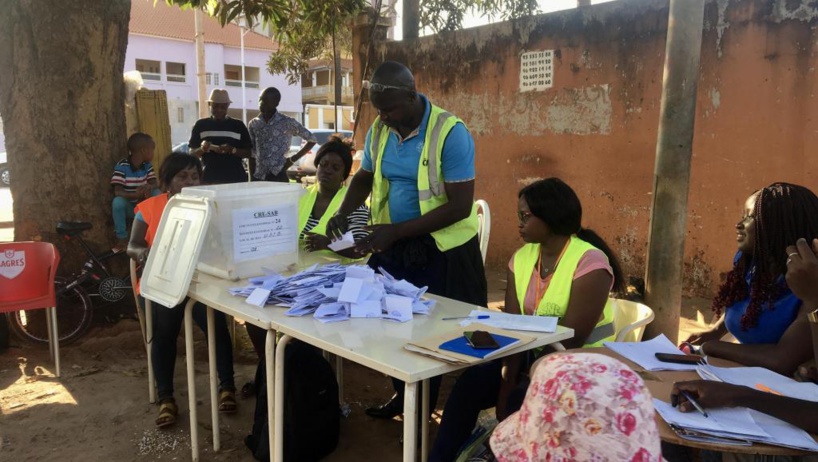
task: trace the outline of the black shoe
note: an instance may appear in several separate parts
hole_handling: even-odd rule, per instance
[[[401,398],[400,400],[396,394],[386,403],[380,406],[368,408],[365,411],[366,415],[374,418],[385,419],[391,419],[403,413],[403,403]]]

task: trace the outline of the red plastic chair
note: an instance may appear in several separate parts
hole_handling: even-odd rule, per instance
[[[59,338],[57,328],[55,285],[55,276],[60,257],[53,244],[44,242],[12,242],[10,243],[0,243],[0,313],[43,308],[48,310],[46,315],[51,357],[55,362],[56,376],[60,377]]]

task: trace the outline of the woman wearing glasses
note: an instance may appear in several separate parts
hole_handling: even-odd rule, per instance
[[[601,237],[589,229],[581,227],[582,211],[581,203],[572,189],[560,179],[551,178],[538,181],[522,189],[518,196],[518,214],[520,235],[526,244],[515,253],[509,264],[504,310],[508,313],[560,317],[560,325],[574,329],[574,338],[562,342],[566,349],[597,345],[614,339],[612,306],[607,301],[612,288],[619,293],[624,287],[622,274],[616,257]],[[446,404],[442,421],[430,461],[453,461],[461,445],[467,440],[481,410],[496,406],[498,419],[502,420],[521,406],[527,383],[528,366],[534,358],[526,355],[518,355],[469,368],[458,380]]]

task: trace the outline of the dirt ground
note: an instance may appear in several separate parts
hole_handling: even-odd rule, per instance
[[[117,323],[96,326],[76,344],[61,348],[62,377],[56,380],[47,348],[28,345],[15,341],[13,347],[0,353],[0,461],[49,461],[53,460],[124,461],[155,461],[190,460],[188,406],[185,370],[184,346],[180,335],[175,378],[177,402],[181,410],[177,425],[166,430],[157,430],[154,425],[158,408],[148,403],[147,362],[138,322],[125,318]],[[339,447],[326,461],[400,461],[403,453],[399,438],[403,424],[398,420],[384,421],[366,417],[363,409],[383,402],[391,396],[391,382],[381,374],[347,361],[344,365],[345,399],[352,413],[342,420]],[[202,461],[253,461],[242,440],[251,430],[255,398],[239,399],[239,413],[221,417],[221,452],[213,453],[208,380],[207,353],[203,334],[196,328],[196,381]],[[253,378],[256,362],[242,327],[237,330],[238,344],[235,353],[235,377],[238,387]],[[703,323],[703,313],[707,313],[707,300],[689,300],[685,303],[683,330],[695,329]],[[490,300],[493,307],[501,304],[503,283],[501,274],[490,274]],[[443,404],[456,377],[449,376],[444,379],[439,404]],[[437,428],[434,421],[430,427],[432,438]]]

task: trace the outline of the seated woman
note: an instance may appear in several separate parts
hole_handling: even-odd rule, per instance
[[[612,287],[621,292],[623,280],[616,257],[602,239],[593,231],[581,227],[582,209],[579,199],[569,186],[556,177],[538,181],[522,189],[518,196],[518,213],[520,234],[526,244],[514,254],[509,265],[504,310],[509,313],[559,317],[561,325],[574,329],[574,338],[562,342],[566,348],[595,346],[614,339],[612,307],[607,299]],[[458,379],[446,404],[443,417],[430,459],[434,461],[453,461],[460,447],[468,438],[481,410],[496,406],[500,421],[521,404],[525,384],[512,396],[512,391],[518,387],[520,372],[527,371],[527,354],[470,367]]]
[[[743,218],[736,225],[738,248],[733,267],[720,288],[712,306],[715,313],[724,315],[715,328],[710,331],[692,336],[688,341],[701,346],[704,354],[731,360],[749,366],[760,366],[788,376],[793,374],[798,366],[812,357],[810,334],[806,313],[817,308],[806,306],[789,288],[785,279],[788,255],[786,247],[802,237],[810,240],[818,236],[818,197],[805,187],[784,183],[775,183],[751,195],[746,201]],[[719,341],[728,331],[734,335],[741,344]]]
[[[162,214],[169,199],[185,187],[199,185],[203,167],[197,157],[173,152],[164,161],[159,170],[160,180],[164,194],[157,195],[138,204],[128,247],[128,255],[139,264],[144,264],[155,238]],[[160,408],[156,423],[157,427],[164,427],[175,424],[178,412],[173,395],[173,375],[175,366],[177,346],[177,338],[183,322],[186,300],[172,309],[153,303],[153,339],[151,343],[151,357],[154,369],[158,398],[157,402]],[[235,412],[237,406],[233,373],[232,343],[228,330],[224,314],[217,311],[215,315],[215,331],[217,368],[219,379],[219,411],[227,413]],[[204,305],[196,304],[193,310],[193,318],[202,329],[206,333],[206,311]],[[140,296],[140,302],[144,307],[144,301]]]
[[[609,462],[631,461],[662,462],[659,433],[655,420],[652,397],[641,378],[623,363],[613,358],[599,354],[583,353],[558,353],[545,358],[534,370],[525,400],[520,410],[499,424],[491,436],[490,444],[494,455],[499,462],[556,461],[592,461]]]
[[[351,145],[335,135],[322,145],[315,157],[317,183],[307,189],[307,194],[302,197],[299,203],[299,222],[300,236],[305,250],[336,260],[349,261],[360,258],[353,247],[336,252],[327,248],[332,241],[326,235],[326,226],[332,216],[334,216],[343,201],[347,188],[344,184],[350,173],[353,163]],[[369,212],[366,206],[362,205],[348,217],[349,229],[356,241],[367,235],[366,228],[369,218]]]

